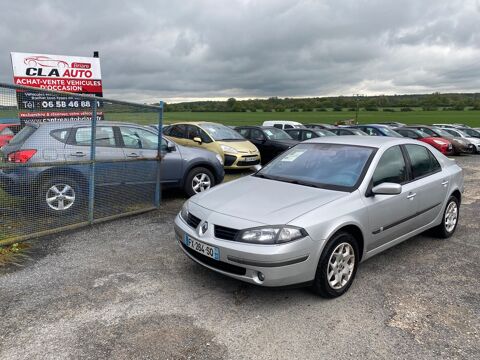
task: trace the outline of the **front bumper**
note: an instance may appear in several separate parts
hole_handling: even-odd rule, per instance
[[[263,245],[243,243],[215,238],[211,228],[202,237],[177,214],[174,225],[177,242],[184,253],[193,260],[203,266],[222,274],[239,280],[258,285],[270,287],[286,286],[307,283],[313,280],[315,276],[320,250],[320,242],[312,240],[309,236],[302,239],[281,245]],[[192,238],[219,249],[219,260],[211,259],[186,247],[183,241],[186,233]]]
[[[257,153],[249,154],[242,153],[234,154],[224,153],[224,167],[227,169],[236,169],[249,168],[256,165],[260,164],[261,160],[260,155],[257,151]],[[251,159],[250,158],[255,160],[251,161],[246,161]]]

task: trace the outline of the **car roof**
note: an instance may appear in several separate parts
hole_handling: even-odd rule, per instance
[[[338,144],[360,146],[379,148],[385,147],[389,147],[394,145],[409,144],[419,144],[419,142],[415,140],[406,138],[393,137],[375,136],[368,136],[346,135],[348,136],[325,137],[309,139],[303,143],[321,143]]]
[[[60,122],[52,122],[36,123],[26,124],[31,126],[46,128],[44,127],[57,129],[59,128],[74,127],[87,126],[91,126],[92,122],[90,121],[62,121]],[[113,121],[108,121],[102,120],[97,122],[97,126],[120,126],[124,125],[142,127],[148,128],[148,125],[142,125],[134,123],[127,122]]]

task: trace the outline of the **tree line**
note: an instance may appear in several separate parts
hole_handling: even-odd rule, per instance
[[[328,111],[354,111],[358,110],[373,111],[410,111],[418,109],[426,111],[440,110],[445,111],[454,110],[458,111],[465,110],[480,110],[480,93],[452,93],[448,94],[434,93],[432,94],[400,95],[356,96],[322,97],[302,98],[287,98],[271,97],[267,99],[258,99],[238,100],[232,97],[226,101],[201,101],[166,104],[165,110],[172,112],[250,112],[261,111],[265,112]]]

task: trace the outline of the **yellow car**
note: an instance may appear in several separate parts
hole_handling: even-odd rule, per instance
[[[178,123],[169,125],[164,129],[163,134],[173,140],[180,145],[203,148],[219,154],[223,159],[225,168],[229,169],[248,168],[255,165],[260,164],[260,154],[256,146],[244,138],[234,130],[222,124],[207,122],[189,122],[187,123]]]

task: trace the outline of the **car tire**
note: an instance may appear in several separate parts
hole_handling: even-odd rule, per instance
[[[37,199],[41,211],[43,211],[51,215],[61,216],[74,213],[85,204],[85,198],[84,193],[76,180],[70,177],[64,176],[54,176],[43,180],[38,189]]]
[[[197,167],[190,170],[185,180],[184,189],[185,192],[189,197],[201,192],[205,191],[209,189],[215,185],[215,179],[211,171],[203,167]]]
[[[454,233],[458,224],[459,217],[460,213],[460,203],[457,197],[453,196],[450,196],[442,216],[442,220],[441,224],[432,229],[436,236],[440,238],[447,238],[451,237]]]
[[[343,295],[350,287],[355,277],[359,261],[359,251],[357,242],[354,236],[347,232],[337,232],[327,244],[320,257],[316,272],[316,275],[312,287],[313,292],[325,298],[334,298]],[[340,265],[336,258],[340,255],[344,258],[340,260]],[[349,256],[347,260],[345,256]]]

